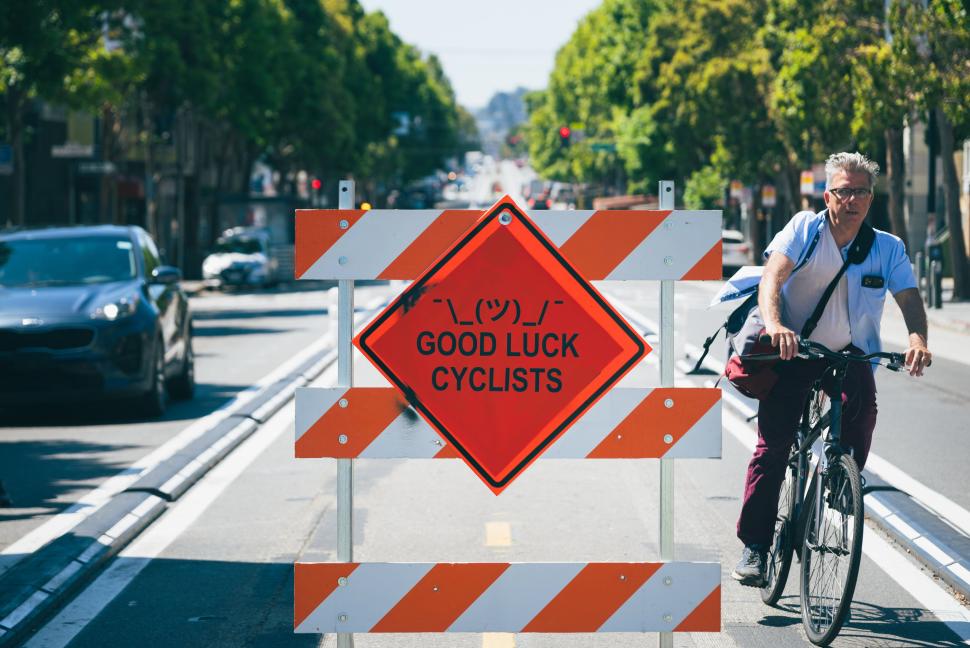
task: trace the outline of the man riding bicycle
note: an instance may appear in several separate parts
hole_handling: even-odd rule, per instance
[[[775,236],[765,252],[767,260],[758,290],[758,305],[765,329],[783,362],[776,368],[778,379],[767,398],[760,399],[758,414],[758,441],[747,471],[742,507],[737,526],[737,537],[745,544],[741,558],[732,576],[743,585],[760,587],[765,583],[766,553],[771,541],[777,512],[779,491],[805,399],[814,382],[824,375],[826,361],[794,359],[798,349],[796,335],[813,314],[830,283],[842,269],[846,253],[862,227],[871,203],[878,165],[861,154],[844,152],[831,155],[826,162],[825,210],[818,213],[801,211]],[[891,291],[903,314],[909,335],[906,366],[912,376],[922,376],[932,357],[927,347],[926,315],[904,244],[897,236],[875,229],[875,238],[863,262],[847,266],[831,294],[809,338],[832,349],[864,354],[880,351],[880,326],[886,290]],[[844,406],[842,438],[861,470],[868,454],[877,414],[874,368],[855,362],[847,369],[842,396]]]

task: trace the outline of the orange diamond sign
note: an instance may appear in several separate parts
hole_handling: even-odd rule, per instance
[[[402,393],[413,407],[439,432],[497,495],[503,489],[651,350],[647,344],[574,268],[524,213],[507,196],[491,208],[446,252],[384,310],[355,340],[355,344]]]

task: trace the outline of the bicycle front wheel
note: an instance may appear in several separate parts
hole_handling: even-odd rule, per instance
[[[774,606],[783,594],[793,558],[795,530],[794,510],[797,493],[797,455],[793,453],[789,461],[779,495],[778,506],[772,542],[767,554],[765,583],[761,589],[761,597],[764,603]]]
[[[802,556],[801,585],[801,603],[803,624],[808,639],[816,645],[827,646],[839,633],[852,603],[861,557],[864,517],[859,468],[850,455],[841,455],[818,481],[815,496],[808,501],[809,511]]]

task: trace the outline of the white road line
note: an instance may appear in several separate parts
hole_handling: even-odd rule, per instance
[[[970,512],[948,498],[915,479],[888,461],[871,452],[866,462],[866,470],[870,471],[897,489],[909,495],[931,511],[970,536]]]
[[[285,408],[260,428],[203,478],[156,522],[115,557],[104,572],[61,612],[38,632],[25,646],[33,648],[49,648],[66,646],[155,558],[160,554],[181,534],[192,525],[232,482],[275,441],[285,433],[292,434],[293,412]]]

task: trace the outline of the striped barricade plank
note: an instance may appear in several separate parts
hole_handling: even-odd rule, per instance
[[[600,210],[596,211],[539,211],[528,214],[583,277],[592,280],[609,279],[692,280],[721,279],[721,215],[720,211],[660,210]],[[295,274],[298,279],[415,279],[485,213],[476,210],[296,210]]]
[[[295,563],[294,629],[299,633],[346,633],[501,632],[528,633],[651,632],[720,632],[720,567],[717,563],[671,562],[661,563]]]
[[[713,388],[615,388],[608,392],[550,446],[541,458],[719,458],[721,454],[721,390]],[[454,458],[459,456],[406,401],[397,389],[386,387],[339,387],[335,388],[301,388],[296,391],[295,455],[299,458]]]

